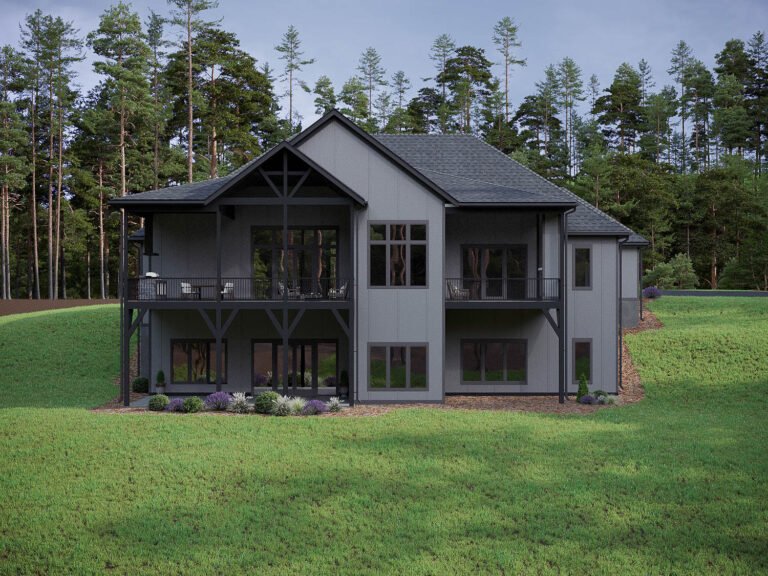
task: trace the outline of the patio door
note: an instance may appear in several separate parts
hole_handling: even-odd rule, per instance
[[[290,340],[288,347],[288,393],[297,396],[315,396],[319,394],[335,395],[338,378],[338,343],[334,340]],[[253,370],[253,388],[270,387],[281,394],[284,390],[283,379],[283,370],[284,354],[282,341],[254,341],[252,346]]]
[[[463,250],[462,267],[463,287],[470,289],[471,299],[521,299],[525,297],[527,269],[527,244],[502,246],[465,246]]]

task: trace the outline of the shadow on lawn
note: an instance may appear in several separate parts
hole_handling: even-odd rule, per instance
[[[460,433],[430,422],[416,433],[404,433],[379,421],[357,438],[324,455],[320,439],[304,444],[300,454],[285,454],[285,462],[259,463],[264,448],[246,441],[239,449],[254,456],[247,465],[227,467],[224,474],[199,478],[176,493],[173,486],[163,486],[92,529],[107,548],[120,549],[139,565],[150,566],[169,562],[182,571],[199,566],[215,569],[273,568],[277,572],[383,572],[409,570],[444,573],[500,567],[566,566],[575,572],[624,566],[628,572],[693,571],[711,569],[755,570],[768,567],[762,515],[754,485],[744,484],[743,470],[729,465],[731,447],[703,436],[694,454],[686,452],[655,423],[623,425],[587,422],[562,433],[504,418]],[[449,425],[453,415],[440,415],[435,419]],[[580,443],[582,433],[589,433],[588,446]]]

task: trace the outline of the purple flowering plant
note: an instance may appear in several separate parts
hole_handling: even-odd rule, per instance
[[[323,402],[314,398],[313,400],[308,401],[302,410],[302,415],[308,416],[311,415],[317,415],[325,413],[328,411],[328,406]]]
[[[211,394],[206,397],[205,402],[206,409],[220,411],[228,410],[227,409],[232,401],[232,396],[228,392],[220,391]]]
[[[165,411],[172,412],[183,412],[183,404],[184,400],[181,398],[174,398],[169,402],[165,408]]]

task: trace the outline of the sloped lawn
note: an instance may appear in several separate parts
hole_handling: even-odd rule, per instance
[[[680,574],[768,572],[768,302],[764,299],[666,299],[653,305],[666,328],[628,337],[646,387],[647,399],[633,406],[603,409],[590,416],[553,416],[528,413],[404,410],[377,417],[343,418],[282,418],[93,413],[85,409],[113,396],[117,362],[116,308],[81,309],[0,322],[0,574],[505,574],[528,573]]]

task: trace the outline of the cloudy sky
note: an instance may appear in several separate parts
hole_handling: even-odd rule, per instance
[[[635,64],[643,57],[651,64],[658,88],[672,81],[666,73],[672,48],[683,38],[692,48],[695,56],[711,66],[715,55],[729,38],[747,39],[758,30],[768,31],[768,0],[533,0],[521,2],[490,0],[281,0],[275,2],[220,0],[220,7],[210,12],[210,19],[222,18],[222,27],[237,34],[243,47],[260,61],[279,67],[274,46],[291,23],[299,30],[306,56],[316,58],[316,63],[305,70],[302,77],[312,85],[318,76],[327,73],[338,87],[354,73],[361,52],[370,45],[378,49],[388,74],[402,68],[418,88],[422,78],[432,76],[433,68],[427,54],[433,39],[441,33],[449,33],[459,45],[470,44],[485,48],[493,61],[497,59],[491,39],[493,24],[504,16],[511,16],[519,26],[520,56],[527,59],[528,67],[515,69],[512,80],[512,101],[515,106],[534,89],[534,83],[542,78],[544,67],[569,55],[581,66],[586,80],[594,72],[605,88],[618,65],[625,61]],[[36,7],[74,22],[83,34],[95,28],[100,14],[110,2],[94,0],[0,0],[0,43],[18,44],[18,23]],[[161,0],[135,0],[132,7],[145,16],[150,8],[161,14],[168,14],[168,4]],[[80,66],[79,86],[88,89],[97,81],[88,60]],[[307,124],[315,117],[311,96],[302,94],[297,105]],[[168,36],[176,38],[177,30],[170,30]]]

